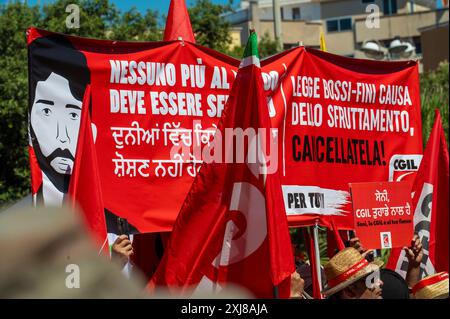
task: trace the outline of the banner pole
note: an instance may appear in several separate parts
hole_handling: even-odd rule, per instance
[[[320,265],[321,267],[320,260],[319,244],[318,231],[318,221],[316,218],[315,224],[313,230],[314,249],[315,251],[315,264],[318,278],[319,288],[321,291],[322,289],[322,285],[321,270]]]

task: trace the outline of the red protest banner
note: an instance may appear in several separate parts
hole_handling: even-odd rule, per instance
[[[32,95],[30,99],[30,128],[31,140],[44,180],[37,189],[37,196],[43,198],[46,205],[60,203],[66,191],[72,169],[78,133],[82,93],[89,82],[92,89],[92,121],[96,134],[95,146],[97,152],[103,197],[107,213],[108,232],[114,232],[114,216],[120,216],[128,221],[131,231],[148,232],[170,231],[192,182],[202,164],[202,150],[211,140],[223,111],[239,62],[215,51],[184,41],[138,43],[95,40],[72,37],[32,28],[28,31],[30,58],[30,79]],[[59,142],[56,127],[64,128],[64,140]],[[187,146],[187,152],[179,152],[180,146]]]
[[[92,89],[92,122],[96,132],[94,136],[105,208],[112,214],[127,219],[132,229],[142,232],[170,231],[203,160],[203,150],[213,136],[229,95],[239,62],[232,58],[212,50],[186,41],[152,42],[143,43],[97,40],[63,35],[32,28],[28,32],[30,92],[30,150],[36,155],[31,157],[34,197],[45,204],[60,205],[67,190],[75,155],[83,91],[89,82]],[[317,218],[321,225],[343,229],[353,228],[348,182],[400,180],[413,177],[422,153],[421,126],[417,63],[410,61],[389,63],[346,58],[298,46],[261,62],[261,70],[272,126],[278,129],[278,161],[285,208],[290,226],[312,226]],[[179,153],[180,145],[186,152]]]
[[[362,244],[369,249],[382,249],[409,246],[413,233],[413,211],[411,205],[411,197],[409,184],[405,182],[372,182],[370,183],[351,183],[350,186],[353,205],[353,213],[356,236],[360,238]]]
[[[341,229],[353,229],[353,224],[348,183],[356,182],[411,181],[415,176],[422,152],[422,138],[418,73],[418,65],[415,61],[385,62],[347,58],[312,49],[300,47],[286,51],[265,61],[262,71],[273,80],[274,84],[269,101],[269,109],[274,127],[278,127],[279,135],[283,142],[279,152],[279,160],[286,213],[291,226],[302,226],[313,225],[316,219],[325,227]]]

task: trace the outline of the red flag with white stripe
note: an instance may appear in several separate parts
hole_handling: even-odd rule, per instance
[[[449,156],[440,114],[438,110],[436,110],[435,122],[428,141],[413,187],[413,199],[412,204],[414,208],[414,230],[419,236],[424,249],[424,255],[421,265],[421,278],[442,271],[449,271],[449,199],[448,195],[449,189]],[[404,276],[408,268],[408,262],[403,251],[399,249],[393,249],[388,262],[387,267],[395,270]]]
[[[170,240],[164,256],[149,286],[169,286],[174,293],[188,293],[190,288],[194,288],[209,292],[221,290],[231,283],[245,288],[258,298],[273,298],[275,285],[279,287],[278,296],[282,298],[289,297],[290,276],[294,271],[294,263],[286,215],[285,215],[277,164],[277,130],[271,128],[267,102],[264,92],[257,48],[256,34],[252,33],[249,38],[242,62],[218,128],[211,144],[203,154],[204,162],[188,194],[174,226]]]

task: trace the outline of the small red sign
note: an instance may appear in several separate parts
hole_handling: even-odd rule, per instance
[[[413,212],[411,204],[411,193],[410,184],[406,182],[372,182],[368,183],[350,183],[353,207],[355,231],[363,246],[368,249],[381,249],[408,246],[413,236]]]

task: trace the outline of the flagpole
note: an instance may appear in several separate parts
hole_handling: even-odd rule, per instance
[[[283,44],[282,45],[281,25],[281,18],[280,5],[279,0],[272,0],[273,13],[274,17],[274,31],[275,39],[278,45],[282,48]]]
[[[316,218],[315,224],[313,230],[314,249],[315,251],[315,265],[318,279],[319,289],[322,290],[322,280],[321,276],[320,259],[319,245],[318,230],[318,221]]]

